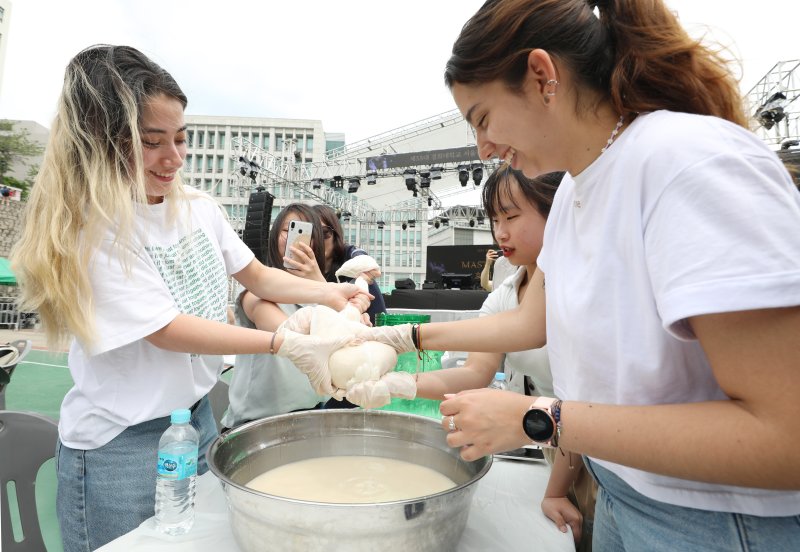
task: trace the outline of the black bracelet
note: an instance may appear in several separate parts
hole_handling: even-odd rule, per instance
[[[420,347],[419,342],[419,338],[418,334],[419,330],[419,323],[414,323],[411,327],[411,334],[412,342],[415,348],[419,351]]]

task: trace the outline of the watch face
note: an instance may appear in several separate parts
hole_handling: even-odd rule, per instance
[[[544,443],[550,441],[554,434],[555,426],[552,418],[546,411],[539,409],[531,409],[526,412],[523,419],[523,428],[528,437],[535,442],[540,442]]]

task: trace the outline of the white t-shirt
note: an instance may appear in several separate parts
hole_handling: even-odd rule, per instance
[[[493,267],[492,288],[493,290],[499,287],[507,278],[516,273],[517,267],[511,264],[505,256],[503,256],[496,259]]]
[[[609,149],[572,181],[565,180],[559,188],[545,230],[544,243],[538,264],[546,276],[547,338],[556,395],[563,399],[627,405],[668,404],[727,399],[714,377],[705,354],[683,320],[703,314],[800,305],[800,196],[778,157],[749,131],[716,118],[661,111],[640,115]],[[605,461],[598,461],[647,497],[682,506],[765,516],[784,516],[800,514],[800,492],[766,490],[688,481],[654,474]],[[755,448],[743,446],[741,454],[760,454]]]
[[[546,347],[538,349],[532,349],[518,352],[504,353],[504,360],[505,373],[511,374],[509,389],[519,392],[524,392],[524,376],[529,376],[533,381],[537,395],[553,396],[553,385]],[[518,290],[526,271],[525,267],[518,267],[516,271],[486,297],[478,316],[487,316],[514,309],[519,305],[518,296]]]
[[[188,188],[190,208],[184,205],[178,222],[170,224],[167,219],[167,202],[140,207],[136,219],[136,234],[143,246],[129,252],[129,273],[124,267],[110,230],[95,253],[89,268],[96,330],[96,341],[90,350],[76,340],[71,345],[68,362],[74,384],[65,397],[61,407],[59,427],[60,438],[66,446],[79,449],[93,449],[104,445],[129,426],[167,415],[174,409],[189,407],[208,392],[216,382],[222,365],[222,357],[173,352],[156,347],[144,339],[182,313],[226,323],[228,276],[245,268],[255,256],[232,229],[215,201]]]

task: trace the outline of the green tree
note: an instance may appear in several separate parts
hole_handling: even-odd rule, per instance
[[[22,129],[19,131],[15,131],[13,122],[6,120],[0,120],[0,182],[6,182],[6,174],[15,162],[19,162],[29,167],[29,171],[26,180],[28,184],[32,181],[30,168],[31,168],[28,158],[36,156],[42,153],[43,148],[28,138],[28,130]],[[10,181],[7,185],[12,185]]]

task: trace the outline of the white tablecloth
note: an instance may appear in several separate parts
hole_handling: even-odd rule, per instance
[[[575,551],[571,533],[562,533],[541,513],[540,504],[546,485],[550,469],[544,462],[521,462],[496,459],[486,476],[479,481],[470,510],[467,526],[458,546],[458,552],[514,551],[521,550],[555,552]],[[220,484],[213,474],[209,472],[198,478],[195,525],[186,535],[174,537],[163,535],[156,530],[153,517],[147,520],[135,530],[98,549],[100,552],[240,552],[230,528],[225,498]]]

